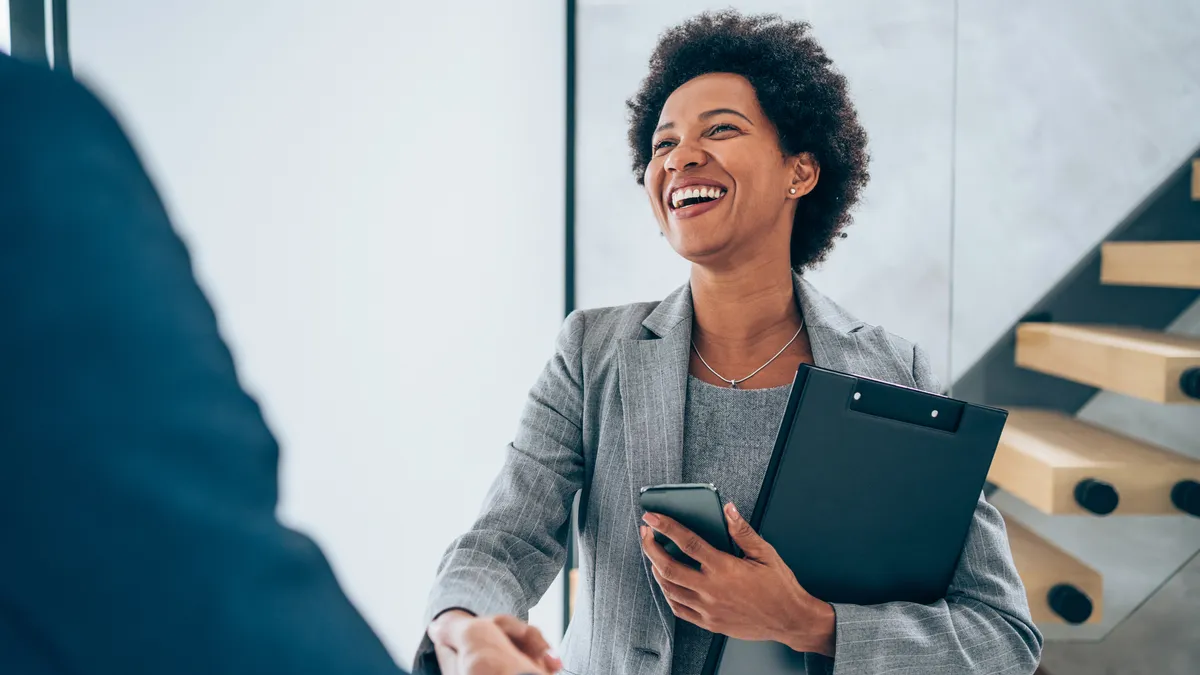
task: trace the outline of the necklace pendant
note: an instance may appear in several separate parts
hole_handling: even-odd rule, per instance
[[[736,381],[730,381],[730,388],[732,389],[736,389],[738,388],[737,383]]]

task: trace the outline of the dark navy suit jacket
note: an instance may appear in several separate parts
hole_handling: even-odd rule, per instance
[[[114,119],[92,95],[69,78],[0,55],[0,672],[13,675],[68,674],[141,675],[318,673],[392,675],[401,672],[342,592],[317,545],[276,521],[278,448],[254,401],[243,391],[211,308],[194,280],[188,257],[134,151]]]

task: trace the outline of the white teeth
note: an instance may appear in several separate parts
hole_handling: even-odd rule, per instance
[[[675,208],[679,207],[682,201],[689,199],[701,198],[714,199],[722,197],[725,193],[723,189],[715,187],[704,186],[696,188],[686,188],[677,190],[672,193],[671,198],[672,203]]]

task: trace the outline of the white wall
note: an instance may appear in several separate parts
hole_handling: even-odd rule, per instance
[[[11,44],[10,23],[8,0],[0,0],[0,51],[7,54],[10,53]]]
[[[112,0],[70,5],[73,59],[79,78],[96,86],[127,124],[194,254],[201,280],[213,299],[247,386],[258,395],[283,446],[282,515],[322,543],[347,591],[401,662],[408,662],[423,630],[419,616],[442,549],[472,520],[511,439],[527,390],[551,352],[562,309],[563,3],[470,1],[435,3],[210,0],[203,3]],[[552,638],[561,631],[561,593],[556,584],[533,618]]]

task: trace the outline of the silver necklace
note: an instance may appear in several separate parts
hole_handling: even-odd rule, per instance
[[[704,366],[715,376],[724,382],[728,383],[732,389],[738,389],[737,385],[753,377],[769,365],[781,355],[798,337],[804,328],[804,321],[802,317],[800,327],[790,340],[773,356],[764,364],[745,377],[738,379],[730,379],[723,376],[716,372],[707,362],[704,358],[693,340],[691,342],[693,349]]]

